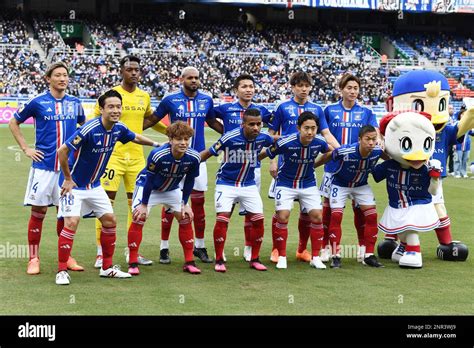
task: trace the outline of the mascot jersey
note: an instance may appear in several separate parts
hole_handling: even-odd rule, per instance
[[[464,137],[457,139],[458,125],[446,125],[441,131],[436,133],[435,150],[432,158],[440,161],[442,166],[442,171],[441,175],[443,178],[447,176],[446,170],[447,158],[448,154],[448,150],[450,146],[456,145],[463,142]]]

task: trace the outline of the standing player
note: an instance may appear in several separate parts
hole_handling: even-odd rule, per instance
[[[258,162],[258,156],[263,147],[269,147],[273,142],[273,137],[261,131],[262,121],[260,110],[256,109],[247,109],[244,113],[241,127],[225,134],[209,149],[201,152],[202,162],[213,156],[218,156],[219,152],[224,151],[224,156],[217,175],[215,194],[216,223],[214,229],[214,243],[216,254],[215,272],[226,272],[226,267],[223,258],[224,245],[226,239],[229,221],[233,205],[238,201],[246,211],[252,224],[250,240],[252,244],[250,267],[260,271],[266,271],[266,267],[259,261],[259,252],[263,240],[264,226],[263,204],[256,184],[254,172]]]
[[[291,76],[290,81],[293,97],[289,100],[280,103],[276,106],[269,130],[269,134],[274,134],[279,133],[284,136],[298,132],[297,125],[299,115],[306,111],[311,112],[317,116],[319,120],[319,130],[329,144],[337,148],[339,145],[328,129],[322,108],[309,100],[309,95],[313,85],[313,81],[310,75],[305,72],[296,72]],[[311,219],[305,211],[301,211],[298,224],[299,234],[299,244],[296,256],[297,260],[307,262],[311,262],[311,255],[306,249],[307,244],[310,234],[310,227]],[[270,173],[274,179],[277,177],[278,168],[281,164],[281,160],[278,161],[278,167],[275,160],[270,161]],[[271,259],[274,263],[278,262],[278,252],[275,244],[273,245]],[[275,180],[272,180],[269,192],[269,197],[273,199],[274,195]],[[272,219],[272,227],[276,222],[275,214]]]
[[[138,251],[142,238],[143,227],[152,207],[156,205],[161,204],[171,209],[179,224],[179,239],[183,248],[185,259],[183,270],[192,274],[197,274],[201,272],[194,263],[193,248],[193,232],[191,222],[193,215],[191,208],[187,204],[188,200],[194,185],[194,179],[199,175],[200,155],[194,150],[188,147],[194,132],[190,126],[180,120],[167,127],[167,134],[170,142],[150,152],[146,167],[139,173],[133,199],[133,220],[128,233],[128,243],[130,251],[129,273],[133,275],[139,275],[138,260]],[[182,192],[179,187],[179,183],[185,178]]]
[[[215,117],[222,120],[223,124],[224,133],[226,133],[241,126],[244,112],[250,108],[255,108],[260,110],[262,117],[262,121],[268,125],[270,122],[271,114],[269,110],[263,106],[253,103],[252,100],[255,94],[255,82],[253,76],[246,74],[242,74],[235,79],[233,86],[235,94],[238,100],[234,102],[222,104],[214,108]],[[241,206],[239,214],[246,216],[244,225],[245,237],[245,245],[243,255],[246,261],[250,261],[251,253],[250,229],[252,224],[244,209]],[[261,182],[261,168],[260,161],[255,169],[255,181],[258,189],[260,192]]]
[[[74,238],[81,216],[86,217],[96,216],[102,223],[101,244],[103,252],[103,264],[99,273],[101,277],[124,278],[132,277],[129,273],[121,272],[118,266],[112,267],[112,258],[114,253],[116,237],[116,220],[110,200],[100,184],[100,180],[117,141],[124,143],[132,141],[138,144],[158,146],[153,141],[139,134],[132,133],[124,124],[119,122],[122,108],[121,94],[114,90],[110,90],[99,97],[98,101],[100,106],[101,116],[88,122],[76,131],[57,151],[62,173],[59,183],[61,187],[61,194],[59,216],[64,217],[65,222],[58,241],[58,272],[56,276],[56,285],[68,285],[70,281],[66,263],[71,252]]]
[[[120,183],[123,180],[129,206],[128,213],[127,230],[130,225],[132,220],[131,215],[131,206],[136,177],[145,165],[143,150],[141,145],[130,142],[126,144],[117,143],[101,179],[101,184],[104,188],[113,206]],[[151,116],[152,112],[149,94],[137,87],[141,75],[140,58],[133,56],[124,56],[120,62],[120,71],[122,78],[121,84],[112,88],[122,95],[122,114],[120,121],[128,127],[133,132],[137,134],[142,134],[143,130],[143,122],[144,118]],[[102,265],[102,253],[100,240],[101,232],[101,227],[100,220],[96,219],[96,226],[97,254],[95,267],[99,269]],[[144,265],[151,265],[153,262],[139,255],[138,263]],[[160,122],[154,127],[162,133],[165,133],[166,126]],[[94,112],[94,117],[100,116],[100,108],[97,102]]]
[[[330,132],[336,139],[338,143],[336,146],[352,144],[358,142],[359,130],[366,125],[370,125],[376,128],[378,134],[378,125],[375,114],[368,108],[357,103],[360,89],[360,79],[352,74],[346,73],[341,78],[338,85],[342,98],[336,103],[328,105],[324,111],[325,118]],[[331,168],[332,162],[325,165],[325,172],[321,182],[320,191],[324,197],[323,204],[323,225],[325,233],[324,242],[325,247],[328,245],[329,237],[328,229],[330,224],[331,210],[329,203],[330,194],[329,191],[332,179]],[[358,236],[359,246],[357,260],[362,263],[365,253],[364,248],[365,244],[364,239],[364,213],[357,207],[353,200],[354,222]],[[330,253],[328,248],[322,250],[322,257],[323,261],[328,261]]]
[[[59,195],[58,184],[60,169],[57,150],[74,132],[78,124],[82,125],[85,121],[84,111],[78,98],[66,94],[69,78],[68,66],[62,62],[58,62],[49,66],[46,72],[46,79],[49,85],[49,90],[30,100],[20,109],[14,115],[9,124],[10,129],[16,141],[25,155],[33,160],[30,172],[24,201],[24,205],[31,205],[31,214],[28,225],[29,258],[27,273],[32,275],[40,273],[39,246],[41,238],[43,222],[49,205],[59,206]],[[36,132],[35,150],[29,147],[20,129],[20,124],[26,121],[30,117],[34,117]],[[71,256],[67,261],[67,268],[74,271],[84,271],[83,267],[79,266]],[[58,236],[63,227],[64,219],[57,219],[57,232]]]
[[[317,188],[314,167],[315,160],[319,153],[326,153],[323,157],[329,158],[333,149],[320,135],[316,136],[319,122],[318,118],[311,112],[303,112],[298,118],[298,132],[279,139],[276,143],[259,156],[259,160],[266,157],[275,158],[278,154],[282,160],[282,164],[279,169],[276,181],[275,202],[277,221],[272,228],[273,243],[277,246],[279,258],[276,267],[282,269],[287,269],[286,244],[288,233],[288,223],[294,199],[299,201],[302,211],[306,211],[311,219],[310,230],[312,253],[311,266],[318,269],[325,269],[326,267],[320,259],[319,253],[322,245],[323,234],[321,197]]]
[[[185,67],[181,73],[180,80],[182,87],[180,90],[169,94],[164,97],[152,116],[144,121],[144,130],[153,125],[168,114],[171,123],[179,120],[188,123],[195,131],[194,136],[191,140],[191,148],[199,152],[205,150],[205,137],[204,133],[205,121],[212,128],[222,135],[223,129],[222,124],[215,119],[213,111],[213,100],[211,96],[205,93],[199,91],[200,84],[199,75],[199,71],[193,67]],[[209,263],[214,262],[208,256],[204,241],[205,223],[205,213],[204,209],[205,197],[204,191],[207,191],[207,168],[205,163],[201,163],[200,168],[200,175],[195,180],[194,186],[191,196],[191,205],[194,216],[194,224],[196,237],[195,242],[194,255],[198,257],[202,262]],[[163,210],[162,215],[162,239],[160,247],[160,263],[169,263],[169,246],[168,239],[174,214]]]
[[[363,126],[359,131],[359,139],[358,143],[348,145],[344,145],[336,149],[332,154],[332,159],[338,163],[338,167],[334,172],[330,192],[330,199],[331,215],[329,229],[329,236],[332,248],[332,257],[331,268],[341,268],[341,259],[339,248],[342,233],[341,224],[346,200],[351,196],[359,206],[364,216],[365,221],[364,230],[365,253],[364,255],[363,264],[375,267],[384,267],[378,261],[374,254],[374,249],[377,237],[377,215],[375,203],[375,198],[371,189],[367,182],[369,174],[383,153],[382,149],[376,145],[378,141],[378,134],[374,126]]]

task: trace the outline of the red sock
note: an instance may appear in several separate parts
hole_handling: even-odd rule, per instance
[[[75,233],[76,232],[67,228],[63,228],[60,234],[58,241],[58,271],[67,271],[67,262],[70,256],[72,249]]]
[[[435,229],[435,230],[439,243],[445,245],[449,244],[452,242],[452,238],[450,224],[450,220],[448,216],[439,219],[440,223],[439,227]]]
[[[185,262],[190,262],[194,261],[193,250],[194,239],[193,238],[193,231],[190,219],[186,218],[179,222],[179,239],[182,246],[184,254]]]
[[[167,214],[167,208],[166,210],[164,206],[162,209],[161,222],[161,240],[167,241],[169,238],[174,216],[173,212],[168,212]]]
[[[205,227],[205,212],[204,210],[205,196],[203,191],[199,191],[193,190],[190,197],[191,201],[191,205],[194,216],[194,222],[195,234],[196,238],[200,239],[204,239]]]
[[[214,229],[214,244],[216,255],[216,261],[223,260],[223,255],[224,247],[226,239],[229,220],[227,216],[222,215],[218,215],[216,219],[216,223]]]
[[[112,266],[113,262],[113,256],[115,248],[116,236],[116,226],[106,228],[106,227],[102,226],[101,231],[100,239],[103,255],[103,265],[101,269],[106,270]]]
[[[358,241],[359,245],[366,245],[364,241],[365,231],[365,224],[366,224],[364,212],[358,207],[355,207],[355,203],[356,202],[352,201],[352,205],[354,214],[354,225],[356,229],[358,238]]]
[[[252,223],[250,219],[250,214],[246,214],[245,217],[244,227],[245,241],[245,246],[251,246],[251,231]]]
[[[409,251],[416,252],[421,252],[421,250],[420,245],[416,245],[414,246],[410,245],[406,245],[406,252],[411,252]]]
[[[308,214],[300,212],[299,220],[298,224],[299,238],[298,252],[300,253],[304,252],[305,249],[306,251],[308,241],[311,233],[310,224],[311,224],[311,220]]]
[[[39,246],[41,238],[42,229],[43,221],[46,215],[35,211],[31,211],[31,214],[28,225],[28,234],[29,254],[30,260],[39,256]]]
[[[273,214],[272,219],[272,235],[274,230],[274,229],[277,222],[277,215],[275,214]],[[277,246],[274,239],[272,237],[272,250],[277,249]]]
[[[275,245],[278,250],[279,256],[286,256],[286,246],[288,235],[288,223],[282,222],[278,220],[277,220],[272,231],[273,244]]]
[[[342,231],[341,225],[343,216],[343,208],[332,208],[331,211],[331,221],[329,227],[329,237],[333,255],[340,254],[339,246],[341,241]]]
[[[138,255],[139,247],[141,243],[142,239],[142,233],[144,225],[144,221],[133,221],[130,226],[128,233],[128,245],[130,253],[129,258],[129,264],[138,263]]]
[[[377,213],[375,208],[370,209],[366,209],[363,213],[365,217],[364,239],[365,245],[366,249],[365,253],[374,253],[374,249],[377,239],[377,234],[378,230],[377,223]]]
[[[312,251],[312,256],[319,256],[319,253],[323,245],[324,232],[322,223],[311,223],[310,226],[311,245]]]
[[[327,246],[329,243],[329,228],[331,216],[331,209],[328,201],[326,201],[326,197],[323,203],[323,211],[322,215],[323,227],[324,234],[323,243],[323,248]]]
[[[251,235],[252,247],[252,252],[251,259],[253,260],[259,258],[259,253],[263,239],[264,231],[264,214],[255,214],[251,213],[252,229]]]
[[[56,230],[57,228],[57,236],[59,237],[62,230],[63,230],[64,226],[64,218],[58,218],[57,221]]]

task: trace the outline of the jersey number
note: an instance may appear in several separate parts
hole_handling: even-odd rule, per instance
[[[223,192],[221,191],[217,191],[215,192],[219,195],[218,196],[216,200],[217,202],[219,200]]]
[[[275,197],[278,201],[279,200],[281,199],[281,190],[278,190]]]
[[[337,197],[338,189],[339,188],[333,188],[332,193],[332,197]]]
[[[35,194],[37,191],[39,182],[37,182],[33,185],[32,189],[34,192]]]
[[[106,168],[102,177],[103,179],[108,178],[110,180],[112,180],[114,177],[115,173],[114,169],[111,169],[109,170]]]

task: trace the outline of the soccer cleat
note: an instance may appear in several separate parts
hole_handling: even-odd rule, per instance
[[[94,268],[98,269],[102,267],[103,261],[103,256],[101,255],[97,255],[96,258],[95,265],[94,263]]]
[[[328,247],[321,249],[320,254],[320,258],[322,262],[328,262],[330,260],[331,254],[331,253]]]
[[[134,264],[129,265],[128,272],[130,274],[133,276],[136,276],[140,274],[140,271],[137,263],[132,263]]]
[[[399,266],[403,268],[422,268],[422,257],[421,253],[412,251],[408,251],[410,252],[405,252],[399,261]]]
[[[278,249],[274,248],[276,249],[273,249],[271,254],[270,261],[274,263],[277,263],[278,261],[279,254]]]
[[[121,271],[119,265],[115,265],[105,270],[101,268],[99,273],[100,277],[117,278],[131,278],[132,276],[131,274]]]
[[[213,260],[209,258],[206,248],[197,248],[195,247],[193,251],[193,255],[197,257],[204,263],[212,263],[213,261]]]
[[[70,283],[70,277],[67,271],[61,271],[56,274],[56,284],[59,285],[69,285]]]
[[[40,273],[40,261],[38,257],[35,257],[28,262],[27,270],[27,274],[31,275],[35,275]]]
[[[310,262],[310,266],[317,269],[325,269],[327,268],[325,264],[322,262],[321,257],[317,256],[314,256]]]
[[[296,253],[296,257],[297,261],[308,262],[310,262],[312,258],[311,254],[306,249],[301,253],[300,254],[297,250]]]
[[[362,262],[362,264],[368,266],[378,268],[383,268],[384,266],[384,265],[380,263],[375,255],[371,255],[369,256],[364,258]]]
[[[171,260],[169,256],[169,249],[167,248],[165,249],[161,249],[160,252],[160,258],[159,263],[164,264],[170,264],[171,262]]]
[[[278,263],[276,264],[276,268],[279,269],[287,269],[287,260],[286,256],[279,256],[278,259]]]
[[[263,265],[258,258],[257,259],[251,260],[250,263],[250,268],[257,269],[255,270],[262,271],[267,271],[267,270],[266,266]]]
[[[244,250],[243,255],[245,261],[249,262],[251,259],[251,255],[252,247],[250,246],[244,246]]]
[[[357,249],[357,262],[363,262],[365,258],[365,253],[366,249],[365,245],[359,245]]]
[[[336,255],[332,257],[330,267],[333,268],[341,268],[342,266],[341,257]]]
[[[398,263],[400,259],[403,255],[405,251],[405,246],[400,243],[396,249],[392,252],[391,260],[394,262]]]
[[[146,258],[139,254],[138,257],[138,263],[139,265],[148,266],[153,264],[153,261]],[[129,249],[127,246],[124,250],[124,254],[126,259],[126,263],[129,264]]]
[[[187,272],[191,274],[200,274],[201,272],[202,271],[198,268],[196,266],[194,262],[189,262],[191,263],[185,263],[183,267],[183,272]]]
[[[71,256],[70,255],[67,262],[67,266],[68,270],[75,271],[84,271],[84,269],[82,266],[78,265],[75,259]]]
[[[215,267],[215,271],[218,272],[225,273],[226,271],[226,267],[223,261],[224,260],[220,260],[216,262]]]

